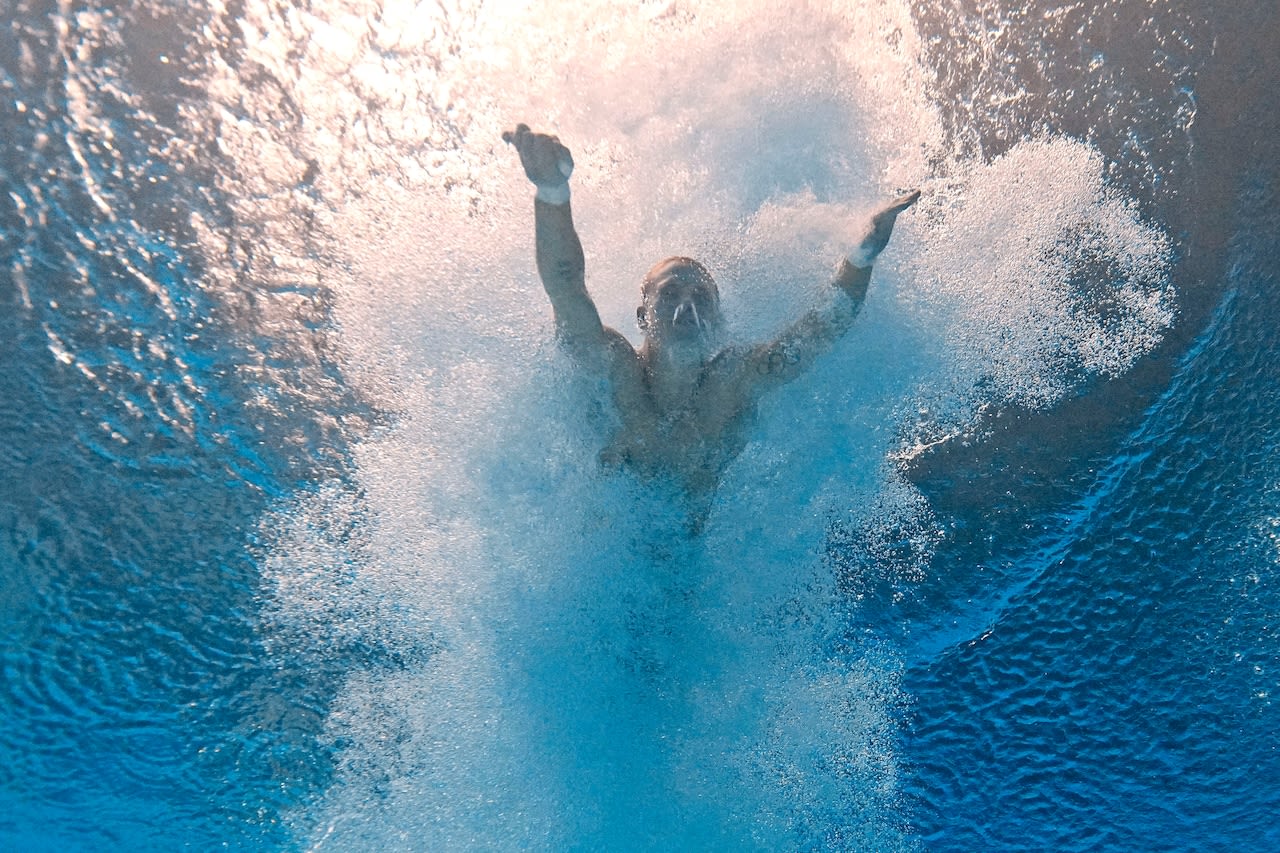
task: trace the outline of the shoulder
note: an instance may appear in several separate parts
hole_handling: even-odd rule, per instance
[[[805,343],[786,336],[778,340],[753,345],[730,348],[719,354],[710,366],[715,383],[725,390],[745,400],[754,398],[767,389],[786,382],[800,374],[806,360]]]
[[[707,365],[707,373],[713,375],[729,375],[739,371],[749,358],[750,352],[749,348],[737,345],[733,345],[720,350],[711,358]]]
[[[614,329],[601,325],[596,333],[591,335],[573,335],[565,334],[562,329],[559,337],[561,345],[578,361],[591,365],[605,364],[610,365],[616,362],[624,362],[637,359],[636,350],[622,334]]]
[[[603,337],[605,349],[612,360],[620,360],[624,362],[638,362],[638,354],[635,348],[625,336],[615,329],[605,326],[603,330]]]
[[[603,330],[603,366],[607,374],[616,382],[638,381],[642,371],[641,359],[638,352],[626,337],[615,329],[605,326]]]
[[[708,362],[704,375],[704,384],[716,387],[723,392],[737,393],[738,395],[749,394],[755,383],[754,378],[757,368],[758,357],[756,353],[757,347],[734,345],[720,351]]]

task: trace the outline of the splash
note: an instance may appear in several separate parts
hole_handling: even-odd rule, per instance
[[[858,602],[822,555],[833,525],[866,533],[872,554],[898,530],[915,531],[904,578],[927,577],[929,507],[896,476],[890,457],[921,438],[964,428],[982,406],[1008,401],[1047,406],[1092,376],[1122,372],[1170,322],[1165,238],[1103,185],[1099,160],[1078,142],[1026,142],[989,164],[950,160],[925,90],[908,4],[807,5],[803,14],[747,4],[712,11],[687,5],[312,3],[305,10],[252,1],[213,35],[244,47],[211,68],[220,146],[241,166],[226,184],[286,268],[332,287],[348,376],[397,416],[394,428],[357,449],[357,482],[301,496],[273,519],[271,634],[290,653],[344,661],[344,685],[326,726],[338,769],[329,794],[292,819],[298,835],[313,849],[618,849],[911,849],[896,797],[895,731],[904,709],[894,650],[855,630]],[[763,338],[817,299],[872,202],[913,184],[927,193],[916,215],[901,220],[856,331],[808,376],[763,402],[752,441],[726,475],[703,536],[689,540],[673,497],[593,464],[612,419],[553,345],[546,301],[533,274],[529,190],[500,132],[520,119],[556,130],[575,151],[575,214],[587,249],[588,281],[605,322],[630,334],[640,275],[657,256],[693,254],[717,273],[734,336]]]
[[[931,240],[913,263],[922,290],[915,294],[933,315],[951,315],[942,332],[959,384],[975,377],[990,388],[990,399],[1033,407],[1047,406],[1061,399],[1089,376],[1118,376],[1157,344],[1175,316],[1167,275],[1171,260],[1167,236],[1138,217],[1133,206],[1104,183],[1102,158],[1083,145],[1061,139],[1025,142],[987,165],[965,169],[956,186],[939,196]]]

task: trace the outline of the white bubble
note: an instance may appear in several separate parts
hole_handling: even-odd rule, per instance
[[[936,534],[925,501],[893,474],[892,454],[968,425],[984,405],[1051,405],[1091,375],[1116,375],[1153,346],[1171,319],[1166,238],[1105,185],[1098,156],[1076,141],[1027,141],[992,163],[928,166],[946,155],[925,90],[908,3],[807,6],[803,15],[766,4],[508,4],[310,3],[304,10],[247,2],[245,65],[216,69],[211,89],[248,117],[226,117],[221,142],[245,170],[228,192],[300,263],[335,290],[348,379],[394,416],[394,425],[359,448],[353,485],[303,495],[271,521],[275,641],[347,656],[350,670],[327,723],[340,762],[332,789],[294,822],[315,849],[536,849],[646,847],[903,849],[893,739],[903,703],[892,649],[847,646],[848,601],[825,551],[841,529],[907,583],[922,579]],[[589,286],[605,321],[632,337],[641,273],[666,254],[695,254],[717,274],[736,338],[765,338],[829,292],[826,282],[873,205],[914,184],[926,191],[918,208],[900,219],[855,331],[807,376],[763,401],[746,449],[726,474],[702,537],[689,539],[679,505],[660,490],[595,465],[612,418],[551,343],[550,311],[533,267],[532,190],[500,133],[520,120],[558,133],[574,152],[573,206],[587,256]],[[283,102],[295,105],[292,137],[273,137]],[[300,237],[298,209],[315,229]]]

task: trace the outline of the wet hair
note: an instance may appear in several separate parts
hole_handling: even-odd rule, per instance
[[[641,288],[643,301],[647,304],[651,298],[653,289],[658,281],[666,273],[679,270],[681,277],[687,276],[708,287],[718,303],[719,299],[719,292],[714,278],[704,265],[694,259],[682,256],[672,256],[658,262],[645,274]]]

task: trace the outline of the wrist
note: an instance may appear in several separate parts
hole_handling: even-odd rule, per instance
[[[536,200],[558,206],[567,204],[570,199],[570,189],[567,181],[560,184],[548,184],[536,185]]]

